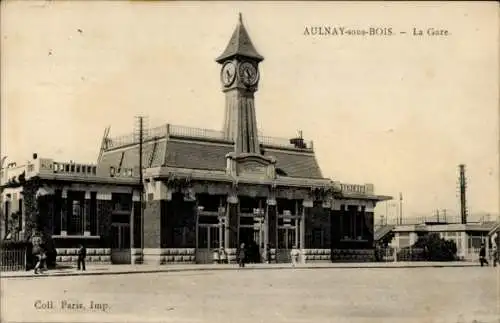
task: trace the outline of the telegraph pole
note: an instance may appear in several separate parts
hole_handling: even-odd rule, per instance
[[[133,138],[138,141],[139,147],[139,161],[138,159],[139,167],[139,194],[140,210],[141,228],[140,233],[141,231],[141,249],[144,249],[144,196],[143,173],[143,150],[144,134],[144,130],[145,116],[136,116],[135,135],[136,138]]]
[[[402,217],[403,197],[402,193],[400,191],[399,196],[399,211],[400,225],[404,224],[402,222]]]
[[[467,212],[466,191],[466,186],[465,169],[465,165],[460,163],[459,168],[459,177],[460,193],[461,219],[461,223],[466,225],[467,221]]]

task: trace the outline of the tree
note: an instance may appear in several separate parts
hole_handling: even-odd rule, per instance
[[[414,248],[420,248],[424,249],[424,256],[426,260],[433,261],[452,261],[456,259],[457,246],[454,241],[447,240],[440,238],[439,234],[435,233],[430,233],[419,238],[415,244],[414,243]]]

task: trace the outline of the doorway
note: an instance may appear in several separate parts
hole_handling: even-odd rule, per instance
[[[213,258],[213,252],[221,246],[219,245],[221,236],[220,231],[220,226],[215,224],[198,224],[196,247],[196,263],[212,263],[214,259]]]
[[[276,255],[276,261],[279,263],[291,263],[291,257],[290,252],[295,245],[297,249],[297,231],[294,225],[289,227],[278,227],[278,237]]]
[[[111,228],[111,238],[112,242],[111,249],[111,264],[131,264],[130,233],[130,224],[126,223],[112,223]]]

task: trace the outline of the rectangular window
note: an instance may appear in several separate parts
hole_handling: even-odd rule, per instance
[[[18,225],[19,231],[22,231],[23,229],[23,198],[19,199],[19,205],[18,210],[19,214],[18,221]]]
[[[116,211],[131,212],[132,208],[132,194],[130,193],[112,193],[113,210]]]
[[[91,235],[98,235],[98,229],[97,208],[97,192],[91,192],[90,195],[91,196],[90,203],[90,231]]]
[[[4,205],[4,222],[5,232],[5,236],[8,234],[9,230],[8,221],[10,214],[10,202],[8,201],[6,201]]]

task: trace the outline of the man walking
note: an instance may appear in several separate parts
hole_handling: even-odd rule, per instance
[[[86,269],[85,264],[86,252],[86,248],[81,244],[80,243],[78,251],[77,270],[80,270],[85,271]]]
[[[485,266],[484,265],[488,266],[489,264],[486,257],[486,251],[484,243],[482,243],[481,246],[479,254],[479,259],[481,267]]]

